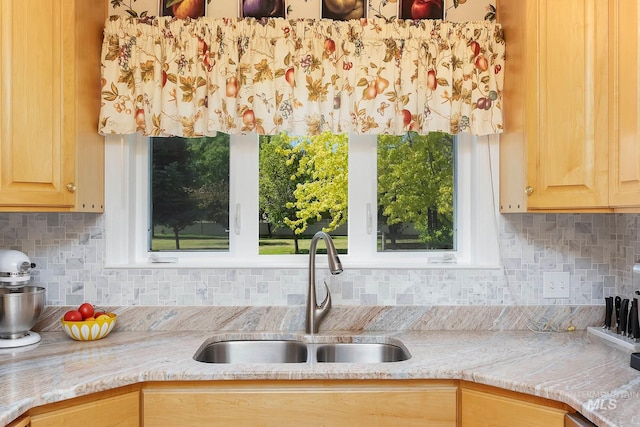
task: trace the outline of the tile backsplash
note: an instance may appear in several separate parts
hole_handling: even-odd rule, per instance
[[[631,269],[640,251],[638,215],[620,214],[507,214],[500,217],[500,243],[504,268],[483,270],[443,269],[430,270],[410,269],[350,269],[345,264],[345,274],[331,277],[323,268],[318,271],[319,279],[326,275],[334,305],[358,306],[537,305],[601,305],[604,296],[632,293]],[[307,269],[104,269],[104,235],[103,216],[98,214],[60,213],[0,213],[0,247],[22,250],[38,265],[34,270],[33,284],[46,287],[48,305],[75,305],[88,300],[100,305],[127,306],[289,306],[305,304]],[[542,295],[543,272],[568,271],[571,277],[571,297],[567,299],[545,299]]]

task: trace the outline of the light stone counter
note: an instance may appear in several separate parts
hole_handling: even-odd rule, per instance
[[[59,331],[42,332],[43,341],[30,351],[0,354],[0,425],[5,425],[32,407],[122,386],[148,381],[247,379],[461,379],[566,402],[599,426],[640,426],[640,372],[629,367],[630,351],[623,351],[584,332],[537,333],[524,331],[410,331],[391,333],[377,331],[358,333],[362,335],[400,339],[412,354],[412,359],[403,362],[372,364],[293,364],[217,365],[193,361],[192,356],[204,340],[213,336],[220,338],[238,338],[248,333],[226,332],[215,334],[204,331],[115,331],[103,340],[92,342],[74,342]],[[283,337],[300,338],[304,335],[293,333],[280,333]],[[266,334],[254,331],[253,336]],[[327,335],[335,336],[341,334],[333,332]]]

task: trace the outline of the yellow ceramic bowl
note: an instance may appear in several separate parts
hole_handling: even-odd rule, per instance
[[[115,326],[117,317],[114,313],[112,317],[103,319],[80,321],[67,321],[61,319],[63,329],[68,336],[77,341],[89,341],[98,340],[108,335],[113,329]]]

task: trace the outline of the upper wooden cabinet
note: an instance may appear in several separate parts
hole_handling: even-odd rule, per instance
[[[505,132],[501,137],[501,212],[547,211],[596,212],[611,212],[618,208],[640,208],[640,154],[638,148],[638,34],[630,29],[637,24],[637,1],[561,0],[498,0],[498,18],[503,26],[507,48],[504,98],[505,106]],[[623,54],[625,63],[633,63],[633,70],[619,66]],[[631,31],[633,42],[620,36],[624,31]],[[624,19],[627,30],[617,26]]]
[[[82,0],[21,0],[23,1],[0,1],[0,211],[69,211],[102,212],[104,196],[104,138],[97,134],[97,127],[100,104],[100,53],[107,3]]]
[[[609,40],[610,52],[609,73],[614,86],[609,92],[610,118],[610,178],[609,195],[610,205],[621,208],[640,205],[640,60],[640,36],[639,27],[640,0],[610,0],[609,27]]]

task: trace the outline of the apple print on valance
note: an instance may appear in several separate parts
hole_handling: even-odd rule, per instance
[[[237,18],[203,18],[193,19],[110,17],[105,26],[101,61],[102,69],[101,109],[99,127],[100,134],[129,134],[138,132],[144,135],[192,137],[216,135],[217,131],[232,134],[240,133],[313,135],[328,131],[338,133],[402,135],[409,130],[424,134],[435,131],[481,135],[502,133],[502,93],[504,74],[504,42],[500,25],[486,21],[459,23],[436,20],[401,20],[367,19],[343,21],[326,19],[304,20]]]
[[[444,19],[444,0],[400,0],[400,17],[403,19],[437,19],[441,20]]]

